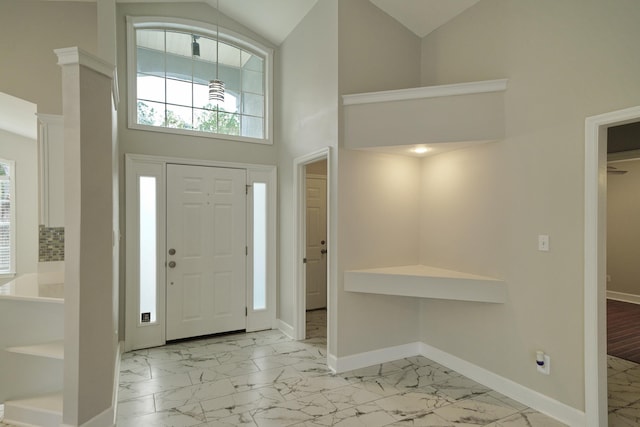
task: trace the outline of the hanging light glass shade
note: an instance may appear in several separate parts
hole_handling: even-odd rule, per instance
[[[214,79],[209,82],[209,100],[214,101],[220,103],[224,102],[224,98],[225,90],[224,82],[218,79]]]

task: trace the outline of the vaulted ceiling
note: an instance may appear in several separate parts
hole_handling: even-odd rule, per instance
[[[251,29],[276,45],[280,45],[297,25],[319,0],[202,0],[213,7],[219,6],[222,13]],[[473,5],[480,0],[369,0],[375,5],[398,21],[418,36],[423,37]],[[185,0],[116,0],[120,3],[147,2],[177,2]]]

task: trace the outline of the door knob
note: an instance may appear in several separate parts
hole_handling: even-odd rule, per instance
[[[170,255],[175,255],[176,251],[176,250],[172,248],[171,249],[170,248],[168,252],[169,254]]]
[[[169,268],[175,268],[176,266],[176,262],[174,261],[170,261],[168,264]]]
[[[319,252],[321,252],[321,254],[325,254],[329,251],[325,250],[327,249],[323,249]]]

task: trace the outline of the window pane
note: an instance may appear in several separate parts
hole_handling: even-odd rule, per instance
[[[199,59],[195,59],[193,66],[193,82],[204,85],[208,85],[209,81],[215,79],[216,75],[216,71],[215,62],[211,62]],[[202,47],[201,49],[201,56],[202,54]]]
[[[200,110],[194,110],[194,128],[201,131],[214,133],[217,132],[217,110],[207,109]]]
[[[256,310],[266,309],[266,267],[267,263],[266,226],[267,209],[266,198],[266,183],[253,183],[253,244],[254,248],[253,253],[253,309]]]
[[[152,74],[163,78],[165,74],[165,57],[164,52],[160,51],[150,50],[146,48],[137,48],[137,55],[138,60],[137,71],[140,73]]]
[[[234,68],[222,65],[221,64],[219,71],[220,79],[224,80],[225,86],[225,90],[232,92],[239,93],[241,89],[241,72],[239,68]]]
[[[247,93],[243,93],[243,104],[242,113],[245,114],[254,116],[263,117],[264,115],[264,98],[262,95],[258,95]]]
[[[208,106],[209,109],[211,104],[208,97],[208,81],[204,84],[193,84],[193,106],[197,108],[204,108]]]
[[[192,109],[188,107],[184,107],[171,105],[166,105],[166,111],[165,126],[169,128],[187,129],[191,129],[193,126]]]
[[[172,104],[187,106],[191,107],[193,105],[192,100],[192,83],[178,80],[168,79],[167,78],[166,83],[167,97],[166,102]]]
[[[148,100],[152,101],[165,102],[165,79],[162,77],[158,77],[150,75],[138,74],[137,83],[137,98],[140,100]]]
[[[139,259],[140,281],[140,321],[146,323],[152,323],[156,321],[156,301],[157,297],[156,292],[157,287],[156,264],[157,253],[156,232],[156,178],[141,176],[139,180],[139,236],[140,248]]]
[[[258,138],[264,138],[263,119],[254,117],[244,116],[242,118],[242,135],[244,136]]]
[[[264,94],[263,83],[263,73],[247,70],[243,70],[242,75],[242,79],[243,91],[247,92],[251,92],[257,94]]]
[[[243,69],[260,72],[261,74],[263,71],[263,59],[257,56],[247,52],[243,51],[241,55]]]
[[[264,71],[266,60],[257,54],[243,50],[229,42],[217,42],[213,36],[196,35],[198,30],[194,28],[194,32],[173,29],[165,30],[136,29],[137,76],[137,124],[182,129],[194,129],[200,131],[264,139],[265,94]],[[219,105],[209,102],[208,83],[217,78],[225,84],[225,101]],[[194,37],[199,46],[199,55],[193,55]],[[208,110],[218,110],[215,114]]]
[[[236,68],[240,68],[241,64],[241,52],[239,48],[229,45],[223,42],[220,42],[219,47],[220,64],[230,67]]]
[[[137,123],[140,124],[158,126],[163,126],[165,117],[165,104],[158,103],[145,101],[138,101],[137,106]]]

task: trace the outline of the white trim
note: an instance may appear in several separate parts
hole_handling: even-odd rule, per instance
[[[498,79],[494,80],[434,86],[385,91],[343,95],[343,105],[367,104],[369,103],[398,101],[449,96],[475,94],[493,92],[506,91],[508,79]]]
[[[64,118],[62,115],[41,114],[37,114],[38,122],[38,154],[40,195],[39,219],[39,223],[49,227],[59,227],[65,224],[52,223],[50,216],[50,209],[51,191],[50,187],[51,181],[54,177],[52,173],[60,171],[52,171],[50,167],[51,161],[50,154],[54,149],[64,148],[63,141],[63,136],[58,135],[59,140],[54,140],[52,134],[56,131],[63,132]],[[58,175],[60,178],[64,175]]]
[[[57,64],[61,66],[78,64],[91,69],[113,80],[115,66],[77,47],[70,47],[68,48],[54,49],[54,51],[58,57],[58,61]]]
[[[328,353],[327,356],[327,365],[330,370],[335,374],[337,373],[337,369],[338,359],[334,354]]]
[[[420,355],[421,343],[419,342],[412,343],[379,349],[347,356],[339,357],[332,356],[335,360],[335,364],[333,368],[338,373],[340,373],[375,365],[390,362],[409,357]]]
[[[606,129],[611,126],[634,122],[640,120],[640,106],[625,109],[587,118],[585,122],[585,176],[584,235],[584,318],[585,407],[586,421],[588,427],[607,426],[607,418],[606,334],[606,310],[605,305],[606,269]]]
[[[20,199],[20,197],[16,192],[17,187],[16,184],[17,176],[16,163],[14,160],[4,159],[0,158],[0,162],[9,165],[10,173],[8,178],[5,175],[2,180],[6,182],[7,178],[9,182],[10,192],[9,233],[9,252],[9,270],[0,272],[2,278],[8,278],[15,277],[17,265],[16,261],[17,253],[17,224],[16,220],[17,216],[17,206],[16,201]]]
[[[124,341],[119,341],[117,346],[116,353],[116,359],[114,369],[114,381],[112,398],[113,416],[113,425],[115,426],[117,423],[117,413],[118,399],[120,379],[121,359],[124,349]]]
[[[287,323],[280,319],[277,320],[278,324],[277,330],[278,329],[284,334],[288,337],[292,339],[295,339],[295,328]]]
[[[331,195],[331,148],[327,147],[294,159],[293,176],[293,185],[294,193],[293,197],[294,219],[294,300],[295,306],[294,311],[295,315],[294,324],[294,338],[300,340],[305,339],[306,331],[306,267],[303,261],[306,249],[306,222],[305,197],[306,191],[305,166],[319,160],[327,159],[327,230],[329,255],[335,255],[336,244],[331,237],[330,205]],[[330,315],[332,307],[330,295],[331,285],[331,262],[332,256],[328,256],[327,262],[327,342],[330,342]]]
[[[128,304],[125,318],[126,334],[125,351],[165,344],[165,298],[166,286],[164,260],[165,236],[159,236],[158,241],[159,249],[158,276],[158,311],[156,324],[140,325],[138,321],[138,288],[134,286],[138,274],[135,259],[137,252],[137,244],[133,241],[137,231],[137,212],[136,205],[137,189],[136,174],[143,170],[145,176],[152,176],[155,172],[158,179],[157,188],[159,194],[158,207],[162,214],[158,221],[158,227],[162,230],[166,230],[166,177],[166,165],[171,164],[218,167],[223,168],[242,169],[246,171],[248,176],[267,183],[268,201],[267,234],[268,244],[267,286],[268,310],[252,313],[256,320],[253,324],[254,329],[267,329],[276,325],[276,271],[277,261],[276,257],[277,239],[276,227],[277,221],[277,167],[272,165],[261,165],[172,157],[132,154],[125,154],[125,185],[127,236],[125,244],[128,255],[125,277],[125,290]],[[136,330],[140,335],[143,339],[136,339]],[[263,327],[254,327],[259,322]],[[251,326],[247,318],[247,327]],[[143,343],[142,348],[136,342]],[[161,329],[154,333],[154,329]]]
[[[608,299],[636,304],[640,304],[640,295],[624,293],[620,292],[612,291],[606,291],[607,299]]]
[[[241,34],[220,26],[220,32],[214,24],[195,20],[170,17],[148,16],[126,16],[127,26],[127,76],[128,82],[127,99],[128,111],[127,124],[130,129],[134,129],[192,136],[223,140],[271,145],[273,141],[274,114],[273,109],[273,77],[274,49]],[[263,57],[264,61],[265,106],[264,125],[264,138],[255,138],[229,135],[191,130],[142,125],[137,124],[137,88],[137,68],[135,30],[149,28],[172,29],[194,33],[198,33],[211,37],[218,37],[222,40]]]
[[[276,304],[276,287],[277,280],[276,267],[278,263],[277,258],[277,235],[276,231],[277,215],[277,171],[275,167],[267,171],[246,170],[248,190],[247,194],[247,242],[248,250],[246,267],[247,289],[247,299],[246,303],[247,313],[246,331],[250,332],[272,328],[276,318],[277,309]],[[253,253],[253,225],[254,219],[253,192],[255,183],[264,183],[266,187],[266,228],[266,308],[257,310],[253,310]]]
[[[420,343],[419,354],[453,370],[483,385],[501,393],[536,410],[571,426],[585,426],[585,413],[540,393],[455,356],[424,343]]]

